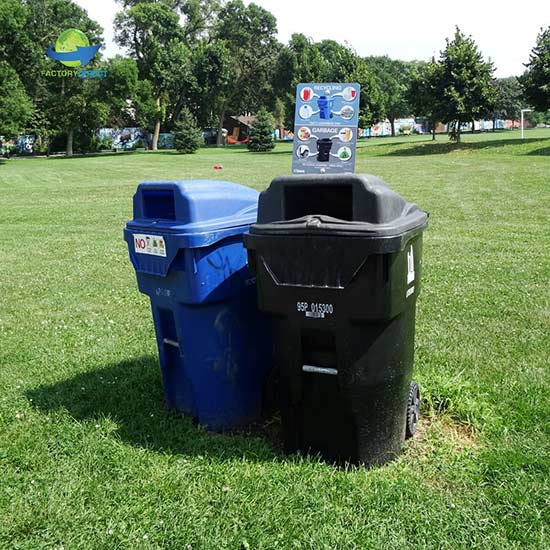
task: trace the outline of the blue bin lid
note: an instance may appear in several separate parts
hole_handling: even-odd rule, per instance
[[[146,181],[139,184],[133,200],[134,219],[128,222],[127,229],[131,231],[151,231],[157,234],[177,234],[183,246],[192,247],[207,246],[231,234],[240,232],[243,228],[257,221],[258,192],[248,187],[227,181],[209,180],[186,180],[184,181]]]

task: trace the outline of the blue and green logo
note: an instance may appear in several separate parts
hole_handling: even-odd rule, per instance
[[[59,70],[42,70],[43,76],[52,77],[61,77],[76,76],[81,79],[103,79],[107,77],[107,69],[101,69],[87,70],[83,69],[97,53],[102,45],[90,45],[88,38],[83,32],[77,29],[72,28],[66,30],[61,33],[56,41],[55,46],[49,46],[47,50],[47,56],[52,59],[58,61],[70,69]]]
[[[55,44],[55,50],[51,45],[47,51],[47,55],[52,59],[59,61],[64,65],[68,67],[80,67],[86,66],[99,50],[100,45],[90,45],[88,38],[83,32],[77,29],[72,28],[64,31],[59,35]]]

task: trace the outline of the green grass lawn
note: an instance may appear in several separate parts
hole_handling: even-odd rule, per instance
[[[434,145],[428,136],[361,141],[356,171],[379,175],[401,194],[430,212],[430,226],[424,237],[423,288],[418,304],[415,376],[423,390],[423,428],[398,460],[378,469],[337,468],[316,459],[283,456],[261,430],[248,434],[217,435],[206,432],[187,419],[165,412],[148,298],[138,293],[121,228],[132,213],[132,196],[138,181],[149,179],[221,178],[263,189],[274,176],[291,172],[290,144],[280,145],[270,154],[252,154],[240,149],[205,149],[194,155],[140,153],[69,159],[12,159],[0,167],[0,548],[172,548],[176,549],[373,548],[548,548],[549,513],[549,429],[550,130],[531,130],[519,141],[519,132],[464,136],[464,144],[454,149],[442,135]]]

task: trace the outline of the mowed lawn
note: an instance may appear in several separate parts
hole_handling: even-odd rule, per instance
[[[165,412],[149,299],[138,292],[121,230],[132,213],[132,196],[138,181],[153,179],[221,178],[263,189],[273,177],[291,172],[290,144],[280,145],[270,154],[252,154],[240,149],[205,149],[194,155],[139,153],[68,159],[13,159],[0,166],[0,548],[50,548],[299,549],[404,548],[548,548],[549,505],[550,211],[550,130],[531,130],[521,142],[519,132],[466,136],[460,148],[451,147],[444,135],[433,145],[428,136],[361,141],[356,171],[377,174],[408,199],[430,212],[430,224],[424,239],[423,286],[418,305],[415,375],[423,390],[421,431],[397,461],[377,469],[338,468],[314,458],[282,455],[273,440],[274,425],[259,427],[249,434],[215,435],[195,426],[190,419]]]

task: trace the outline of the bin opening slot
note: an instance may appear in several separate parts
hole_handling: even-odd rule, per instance
[[[303,186],[291,185],[285,186],[284,193],[284,220],[291,220],[309,215],[324,215],[347,221],[353,221],[353,198],[352,185],[342,184],[337,185],[301,185]]]
[[[168,189],[142,189],[142,194],[144,209],[144,214],[146,218],[176,220],[174,195],[173,191]]]

